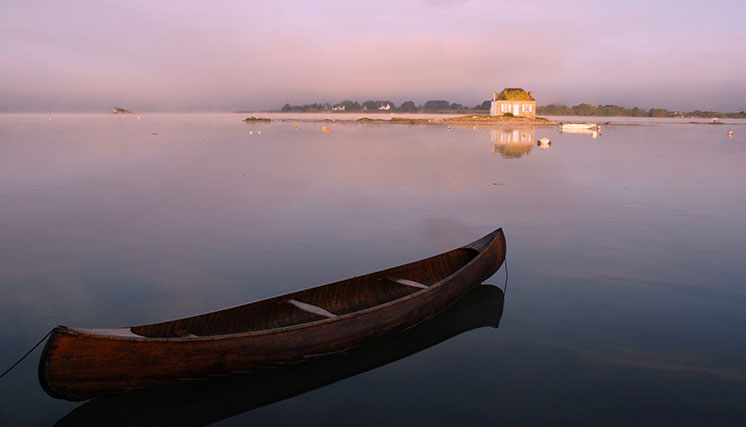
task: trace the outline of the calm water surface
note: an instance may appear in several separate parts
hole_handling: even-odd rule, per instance
[[[476,328],[399,361],[222,421],[226,424],[378,425],[383,424],[613,424],[744,425],[746,418],[746,128],[743,123],[715,125],[658,122],[604,127],[602,136],[560,133],[550,128],[497,130],[430,126],[335,124],[325,133],[320,123],[243,124],[243,115],[121,115],[0,115],[0,369],[5,369],[55,325],[102,327],[145,323],[212,310],[385,268],[451,249],[503,226],[508,240],[509,281],[499,328]],[[51,425],[81,404],[51,399],[41,390],[36,375],[39,350],[0,382],[0,425]],[[553,141],[547,150],[535,145],[542,135]],[[503,286],[504,267],[488,283]]]

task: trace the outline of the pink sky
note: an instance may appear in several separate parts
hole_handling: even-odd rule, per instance
[[[286,102],[298,103],[372,99],[411,100],[446,99],[472,106],[488,98],[492,90],[514,85],[534,90],[539,104],[585,102],[682,110],[707,109],[736,112],[746,109],[746,52],[742,45],[746,32],[742,20],[746,13],[746,1],[533,1],[432,1],[360,2],[269,2],[225,1],[197,2],[93,1],[43,2],[3,0],[0,29],[0,111],[108,111],[114,104],[142,111],[228,111],[250,109],[277,109]]]

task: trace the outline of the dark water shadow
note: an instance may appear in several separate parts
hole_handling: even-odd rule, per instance
[[[350,350],[345,353],[327,356],[288,366],[260,370],[254,373],[213,378],[98,398],[79,406],[57,422],[57,426],[78,425],[105,425],[110,426],[133,425],[206,425],[314,390],[401,359],[431,347],[467,331],[485,326],[498,327],[503,312],[504,294],[497,286],[479,285],[447,310],[411,329]]]

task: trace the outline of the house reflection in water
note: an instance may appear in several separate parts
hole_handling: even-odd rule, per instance
[[[493,153],[500,153],[503,158],[518,158],[529,154],[535,144],[535,127],[521,127],[519,128],[502,128],[490,129],[490,137],[492,145],[492,149]]]

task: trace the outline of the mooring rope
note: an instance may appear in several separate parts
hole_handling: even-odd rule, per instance
[[[41,344],[49,337],[54,330],[52,329],[36,344],[25,354],[17,361],[5,371],[1,374],[0,373],[0,378],[2,378],[3,377],[13,369],[28,356]]]

